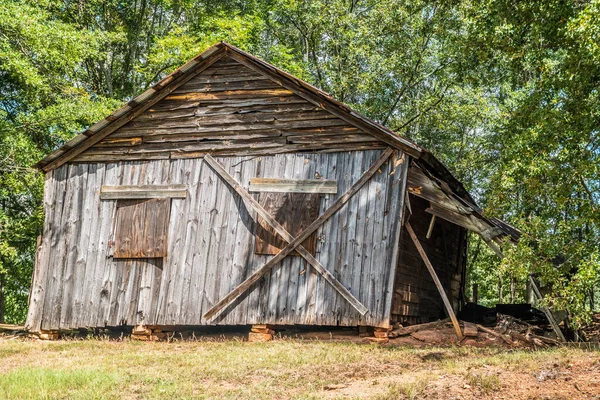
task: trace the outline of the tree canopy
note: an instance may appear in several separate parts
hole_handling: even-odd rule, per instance
[[[594,304],[594,291],[600,289],[600,91],[600,0],[465,1],[461,2],[370,0],[224,0],[219,2],[196,0],[75,0],[0,0],[0,321],[19,322],[24,319],[36,245],[43,223],[43,176],[29,167],[61,144],[214,43],[223,39],[317,86],[366,115],[433,151],[468,188],[488,215],[501,218],[521,229],[524,237],[517,246],[504,245],[506,256],[501,262],[474,237],[470,244],[469,266],[472,279],[479,282],[484,303],[524,300],[527,275],[535,272],[543,283],[553,284],[549,303],[570,311],[576,323],[584,320]]]

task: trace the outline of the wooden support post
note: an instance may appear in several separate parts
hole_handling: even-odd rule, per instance
[[[478,284],[476,283],[474,283],[472,287],[472,300],[474,304],[477,304],[478,302]]]
[[[452,321],[454,327],[459,340],[463,340],[463,335],[457,318],[453,310],[450,302],[438,277],[425,251],[420,243],[409,222],[406,222],[405,226],[412,240],[416,247],[428,270],[441,296],[447,312]]]
[[[39,339],[44,340],[52,341],[60,339],[59,338],[59,332],[55,330],[40,330],[39,334],[38,335]]]
[[[130,336],[132,340],[147,341],[159,341],[163,340],[167,338],[167,333],[163,332],[162,328],[158,326],[137,325],[133,328],[131,336]]]
[[[374,327],[374,336],[377,338],[388,338],[389,333],[391,330],[391,328],[388,328]]]
[[[390,328],[373,327],[373,336],[366,337],[365,339],[371,343],[382,344],[388,343],[389,341],[389,334],[391,330],[391,328]]]
[[[436,219],[436,215],[432,215],[430,222],[430,223],[426,236],[427,239],[430,239],[432,234],[433,229],[435,224]]]
[[[252,326],[251,330],[248,335],[248,342],[261,342],[272,341],[274,332],[273,326],[265,324],[257,324]]]
[[[566,338],[565,338],[552,313],[549,308],[544,306],[545,307],[541,307],[542,311],[544,312],[552,327],[557,336],[561,342],[566,342]],[[530,274],[529,278],[532,290],[537,299],[542,301],[543,297],[532,276]]]

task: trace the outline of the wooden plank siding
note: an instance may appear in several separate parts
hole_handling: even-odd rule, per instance
[[[204,325],[203,314],[273,256],[254,254],[255,215],[247,210],[239,196],[200,158],[169,160],[125,161],[110,163],[67,164],[47,173],[45,200],[46,219],[37,270],[32,296],[28,327],[50,329],[146,324],[171,325]],[[244,295],[238,299],[211,323],[225,325],[269,323],[274,324],[365,325],[385,326],[389,323],[390,281],[394,275],[394,243],[402,218],[406,162],[399,164],[392,157],[352,199],[318,230],[316,258],[370,311],[363,317],[299,256],[288,256]],[[118,260],[111,257],[108,244],[113,230],[116,200],[100,200],[100,188],[104,185],[187,185],[187,197],[172,198],[168,229],[167,257],[152,259]],[[318,212],[323,212],[360,177],[363,172],[383,153],[381,149],[346,152],[280,154],[258,157],[221,157],[217,159],[247,190],[251,178],[312,179],[316,176],[337,181],[339,193],[321,195]]]
[[[214,156],[253,155],[307,151],[338,151],[382,148],[387,146],[383,142],[318,106],[306,100],[266,77],[229,57],[223,57],[178,88],[143,113],[73,159],[72,162],[98,162],[102,161],[195,158],[209,153]]]

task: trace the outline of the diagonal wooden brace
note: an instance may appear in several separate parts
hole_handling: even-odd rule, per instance
[[[289,243],[295,239],[287,230],[259,204],[223,167],[219,162],[209,155],[206,155],[205,160],[242,198],[253,209],[285,240]],[[315,269],[318,272],[362,315],[366,314],[368,309],[357,299],[309,252],[300,244],[295,250],[310,263]]]
[[[455,329],[459,342],[464,338],[457,318],[453,310],[449,300],[439,279],[435,270],[409,222],[404,225],[420,255],[428,270],[441,296],[443,303]]]
[[[269,271],[279,262],[298,247],[304,240],[314,232],[327,220],[336,212],[347,203],[354,194],[369,180],[394,152],[392,148],[387,148],[371,167],[366,171],[348,191],[338,198],[335,203],[320,216],[295,238],[288,243],[281,251],[223,298],[204,314],[205,319],[211,319],[223,310],[228,305],[236,299],[261,278],[265,273]],[[211,156],[206,156],[204,160],[214,160]]]

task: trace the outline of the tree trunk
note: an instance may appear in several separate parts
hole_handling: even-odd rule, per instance
[[[516,280],[514,274],[511,274],[510,281],[510,303],[513,304],[515,303],[516,291]]]
[[[498,285],[498,303],[502,304],[503,294],[503,290],[502,273],[500,272],[498,272],[498,280],[499,278]]]
[[[4,284],[4,279],[3,275],[0,275],[0,323],[5,323],[5,303]]]

